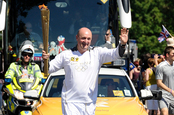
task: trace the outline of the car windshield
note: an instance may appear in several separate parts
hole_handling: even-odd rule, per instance
[[[134,93],[132,88],[126,76],[109,75],[99,75],[98,84],[98,97],[135,97],[135,93]],[[49,79],[48,83],[49,82],[46,86],[46,88],[43,94],[43,97],[61,97],[61,92],[63,84],[64,76],[65,75],[60,75],[62,76],[53,76]]]
[[[99,75],[98,88],[98,97],[133,97],[136,95],[133,92],[133,91],[127,78],[125,77],[127,76],[123,76],[109,75]]]

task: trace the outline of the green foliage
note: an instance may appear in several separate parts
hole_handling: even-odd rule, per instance
[[[174,15],[172,15],[174,11],[172,4],[174,4],[174,1],[162,0],[131,0],[132,27],[130,29],[130,37],[131,39],[135,39],[137,40],[138,50],[138,55],[139,57],[144,54],[149,53],[155,53],[162,54],[166,46],[166,41],[164,41],[161,43],[159,43],[157,39],[162,29],[162,25],[164,25],[171,34],[174,33],[173,20]]]

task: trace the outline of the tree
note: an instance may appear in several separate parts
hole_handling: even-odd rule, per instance
[[[164,41],[161,43],[160,44],[157,38],[158,38],[160,33],[162,29],[162,25],[163,25],[167,28],[170,33],[173,33],[174,31],[174,27],[172,26],[174,22],[172,22],[173,20],[172,16],[173,17],[172,13],[174,10],[172,7],[172,3],[174,3],[173,1],[168,1],[168,3],[166,3],[166,0],[131,0],[132,18],[132,27],[130,30],[130,38],[132,39],[136,39],[138,43],[137,42],[138,48],[138,55],[139,57],[144,54],[147,53],[155,53],[162,54],[166,46],[166,41]],[[167,17],[171,15],[172,15],[171,18]]]

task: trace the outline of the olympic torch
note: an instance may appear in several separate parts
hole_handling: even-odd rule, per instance
[[[41,10],[41,15],[42,25],[42,29],[43,39],[44,49],[47,54],[48,52],[48,48],[49,34],[49,24],[50,12],[48,8],[43,4],[44,5],[39,5],[39,9]],[[48,59],[44,60],[44,77],[47,78],[48,76]]]

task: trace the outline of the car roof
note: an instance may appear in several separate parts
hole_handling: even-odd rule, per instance
[[[126,74],[125,70],[116,68],[101,68],[99,73],[100,75],[103,74],[112,75],[115,74],[113,75],[125,76]]]
[[[110,75],[114,75],[125,76],[126,75],[127,77],[127,72],[126,74],[125,70],[117,68],[101,68],[99,72],[100,76],[101,74],[105,75],[104,74]],[[59,71],[49,74],[52,76],[59,75],[64,75],[65,73],[64,69],[60,69]]]

